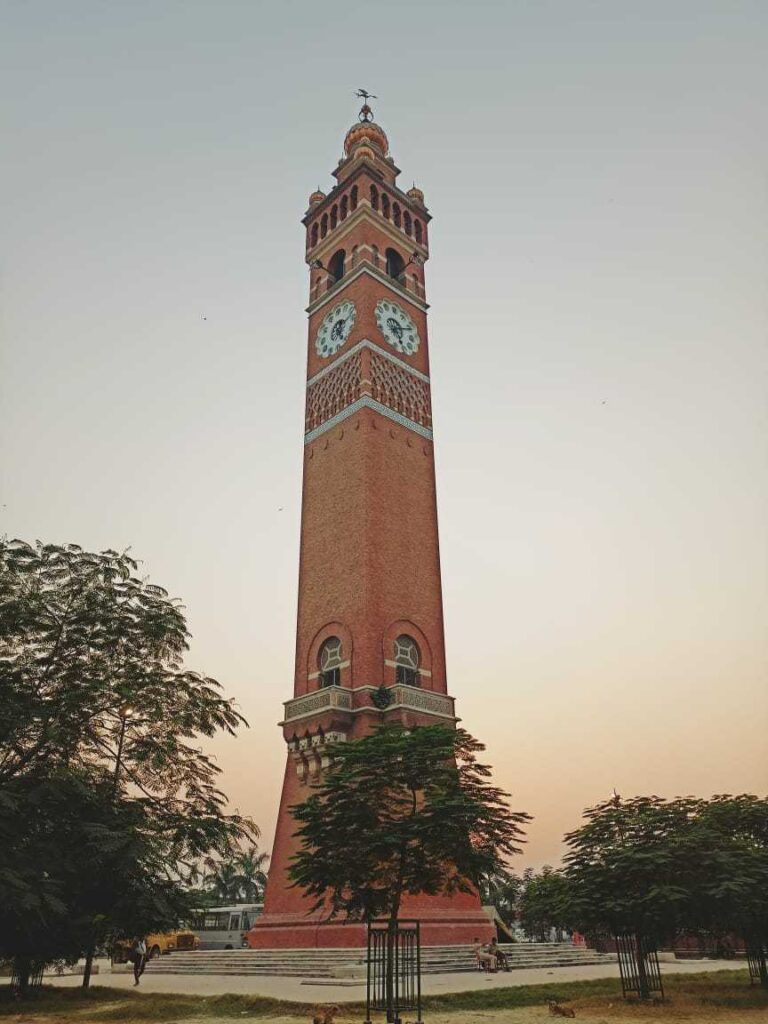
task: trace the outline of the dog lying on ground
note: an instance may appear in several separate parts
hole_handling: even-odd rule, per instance
[[[567,1018],[575,1018],[576,1014],[573,1008],[561,1006],[557,1001],[549,1001],[549,1013],[553,1016],[559,1016]]]
[[[324,1006],[319,1006],[315,1007],[313,1013],[312,1024],[333,1024],[335,1016],[339,1013],[339,1007],[336,1005],[328,1005]]]

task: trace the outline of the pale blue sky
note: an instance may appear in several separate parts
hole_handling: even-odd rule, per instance
[[[14,536],[132,548],[152,578],[185,600],[195,641],[189,663],[220,678],[253,723],[250,732],[217,747],[228,791],[271,837],[285,752],[275,724],[291,691],[298,549],[306,289],[301,218],[313,187],[328,189],[360,85],[372,91],[405,186],[417,181],[434,216],[427,280],[450,686],[466,727],[487,743],[498,781],[533,815],[529,861],[557,860],[561,833],[575,824],[582,808],[610,793],[765,791],[768,783],[766,369],[768,6],[763,2],[689,2],[313,3],[0,1],[0,109],[3,143],[0,254],[3,443],[1,528]]]

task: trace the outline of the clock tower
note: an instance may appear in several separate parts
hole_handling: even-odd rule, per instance
[[[281,724],[287,748],[287,761],[264,911],[247,938],[255,949],[364,946],[365,927],[310,913],[311,901],[290,885],[287,873],[296,845],[291,806],[304,800],[328,763],[327,745],[363,736],[382,722],[455,725],[454,701],[447,691],[437,518],[424,265],[429,256],[428,213],[420,189],[400,190],[385,131],[374,122],[367,95],[357,123],[348,131],[332,190],[312,192],[304,220],[309,271],[308,341],[302,513],[294,696],[286,702]],[[488,940],[493,930],[476,894],[406,897],[402,917],[420,919],[423,944],[431,945]]]

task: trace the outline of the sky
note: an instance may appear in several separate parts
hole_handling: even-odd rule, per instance
[[[0,533],[97,549],[130,548],[147,576],[184,600],[192,636],[188,665],[217,677],[251,723],[248,731],[212,744],[232,806],[255,817],[270,847],[286,757],[277,721],[292,690],[298,559],[308,276],[301,219],[313,188],[328,190],[361,85],[372,92],[405,188],[417,182],[433,215],[427,286],[449,686],[464,726],[485,743],[495,779],[534,819],[519,867],[559,862],[563,834],[578,825],[582,810],[611,794],[701,794],[768,791],[768,490],[766,374],[768,7],[762,0],[574,0],[311,2],[0,0],[0,127],[4,144],[0,238]]]

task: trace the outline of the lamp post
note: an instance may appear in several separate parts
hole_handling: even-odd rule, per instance
[[[117,754],[116,762],[113,780],[113,793],[116,794],[118,784],[127,720],[134,714],[134,709],[131,705],[126,703],[119,708],[118,713],[121,722]]]

